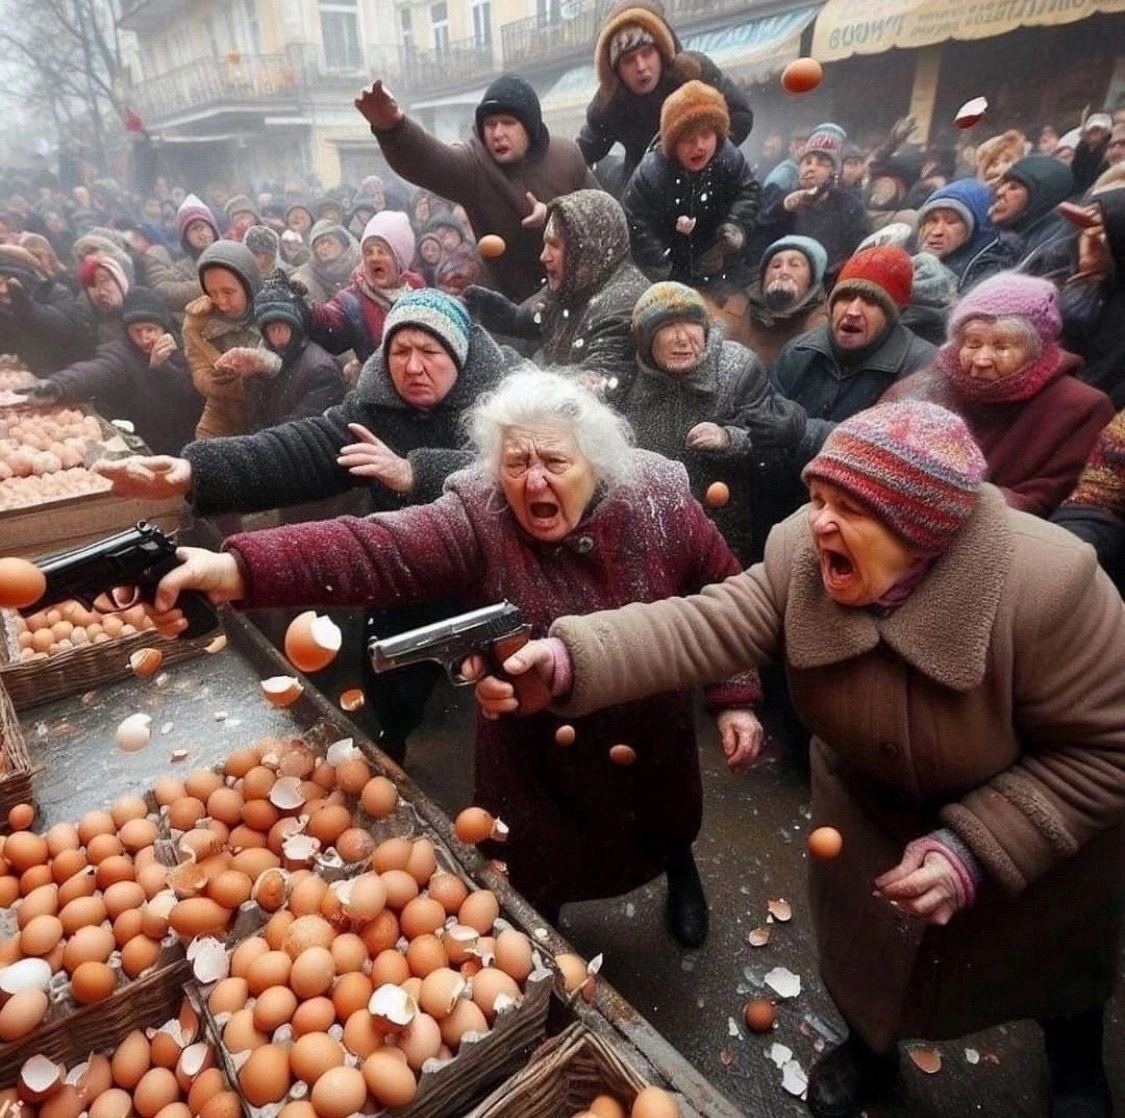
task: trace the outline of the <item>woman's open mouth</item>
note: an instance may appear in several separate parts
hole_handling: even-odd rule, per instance
[[[545,501],[532,501],[529,506],[529,510],[533,519],[537,521],[549,521],[554,519],[558,515],[559,507],[555,502]]]
[[[825,587],[831,591],[845,587],[855,573],[855,567],[849,557],[842,553],[822,546],[820,553],[822,576]]]

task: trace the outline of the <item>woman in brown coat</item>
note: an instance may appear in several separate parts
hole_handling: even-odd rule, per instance
[[[556,621],[550,640],[531,643],[504,664],[515,675],[533,665],[561,700],[555,708],[563,717],[727,676],[755,664],[784,661],[795,708],[812,732],[812,825],[833,825],[844,837],[841,857],[809,864],[811,896],[823,979],[852,1032],[848,1040],[821,1060],[810,1075],[808,1103],[817,1116],[854,1116],[897,1072],[896,1041],[905,1037],[950,1038],[1016,1018],[1037,1018],[1043,1027],[1051,1072],[1052,1116],[1109,1115],[1110,1101],[1102,1060],[1102,1009],[1114,986],[1122,894],[1122,824],[1125,806],[1125,606],[1088,548],[1053,526],[1009,507],[998,489],[980,482],[985,464],[962,420],[932,403],[884,404],[839,424],[804,473],[812,502],[773,530],[763,563],[698,595]],[[477,685],[484,711],[494,717],[516,708],[510,685],[490,677]]]

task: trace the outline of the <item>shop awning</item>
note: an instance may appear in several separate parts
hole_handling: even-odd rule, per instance
[[[1000,35],[1024,27],[1059,25],[1076,22],[1099,13],[1125,13],[1125,0],[862,0],[828,0],[817,19],[811,54],[822,62],[835,61],[857,54],[879,53],[892,48],[914,49],[950,40],[974,40]]]
[[[705,54],[731,77],[740,80],[761,80],[779,71],[798,54],[801,34],[821,8],[817,4],[723,28],[690,35],[683,40],[684,49]],[[557,115],[588,104],[596,89],[595,69],[592,62],[573,67],[562,75],[541,98],[544,116]]]

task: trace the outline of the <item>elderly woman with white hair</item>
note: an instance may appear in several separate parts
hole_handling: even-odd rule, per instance
[[[449,478],[443,496],[431,504],[362,519],[348,518],[233,536],[219,554],[183,548],[184,563],[162,581],[157,608],[170,610],[179,591],[192,587],[244,609],[279,606],[387,606],[453,594],[469,608],[508,599],[518,605],[538,637],[556,616],[687,594],[739,572],[739,564],[690,491],[684,467],[630,446],[627,424],[585,388],[558,374],[532,370],[513,373],[469,414],[476,465]],[[707,906],[690,847],[701,824],[702,796],[690,690],[677,690],[573,720],[573,742],[555,737],[563,721],[547,711],[511,721],[478,720],[474,801],[504,819],[511,831],[503,851],[512,883],[552,919],[562,903],[617,895],[667,873],[669,926],[680,943],[696,947],[707,936]],[[760,692],[752,672],[706,689],[731,768],[750,762],[760,748],[761,728],[751,709]]]

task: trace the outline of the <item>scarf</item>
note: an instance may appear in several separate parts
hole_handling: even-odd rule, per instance
[[[400,285],[395,288],[379,288],[373,285],[367,275],[363,264],[361,262],[355,269],[352,275],[352,282],[362,295],[381,306],[389,308],[408,287],[400,276]]]
[[[327,263],[322,263],[313,252],[307,265],[323,287],[335,293],[347,285],[359,261],[359,250],[353,245],[349,245],[340,257]]]
[[[939,364],[958,395],[967,402],[988,404],[1021,402],[1032,398],[1064,370],[1063,352],[1055,341],[1047,344],[1039,357],[1011,375],[995,380],[986,380],[974,377],[961,367],[956,345],[949,343],[939,350]]]

